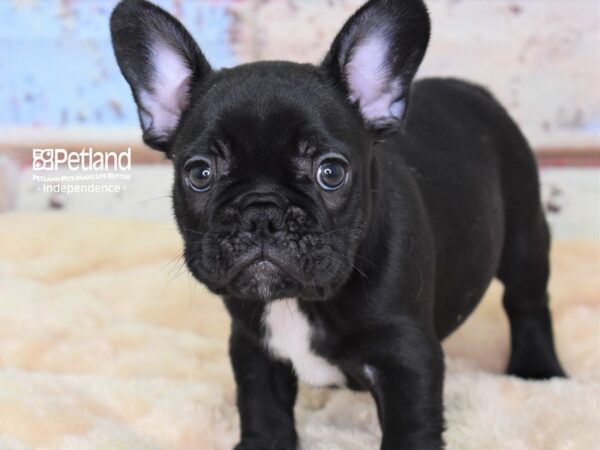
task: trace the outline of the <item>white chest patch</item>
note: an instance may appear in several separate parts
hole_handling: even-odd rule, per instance
[[[291,361],[298,378],[308,384],[315,386],[343,386],[346,381],[344,374],[336,367],[320,356],[314,353],[310,347],[310,342],[312,331],[306,317],[299,308],[296,299],[278,300],[268,305],[263,317],[263,322],[266,328],[265,344],[275,357]]]

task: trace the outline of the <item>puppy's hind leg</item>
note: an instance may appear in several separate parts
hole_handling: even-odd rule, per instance
[[[503,304],[510,322],[511,338],[511,355],[507,370],[508,374],[530,379],[543,379],[566,376],[558,360],[554,344],[551,315],[548,305],[549,300],[547,289],[549,274],[549,250],[550,238],[548,228],[540,206],[510,223],[507,232],[503,254],[498,277],[504,284],[505,289]]]

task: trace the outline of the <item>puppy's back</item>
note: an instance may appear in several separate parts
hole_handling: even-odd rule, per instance
[[[416,82],[413,87],[410,106],[404,131],[384,145],[385,151],[401,154],[405,163],[413,169],[434,235],[436,254],[436,325],[440,338],[448,335],[460,324],[468,311],[475,307],[493,277],[497,274],[501,261],[508,230],[514,227],[514,217],[529,217],[538,223],[542,214],[535,158],[522,132],[499,102],[485,88],[459,80],[432,78]]]

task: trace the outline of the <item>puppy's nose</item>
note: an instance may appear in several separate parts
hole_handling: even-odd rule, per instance
[[[277,194],[271,193],[248,193],[240,201],[240,207],[242,219],[242,230],[254,233],[260,237],[266,237],[282,229],[287,204],[286,200]]]
[[[266,237],[282,229],[284,216],[283,211],[278,208],[268,207],[250,207],[245,210],[242,216],[242,227],[244,230],[255,234],[259,237]]]

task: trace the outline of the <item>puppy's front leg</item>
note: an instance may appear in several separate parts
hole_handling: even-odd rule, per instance
[[[293,450],[297,448],[298,439],[294,423],[294,406],[297,393],[297,379],[290,364],[274,360],[258,342],[234,320],[230,341],[230,356],[237,385],[237,403],[241,424],[241,441],[233,450],[262,450],[266,449]]]
[[[443,355],[439,342],[432,331],[425,331],[416,326],[406,325],[392,335],[388,332],[377,333],[377,337],[369,342],[372,354],[364,354],[364,361],[370,361],[361,368],[376,402],[383,435],[381,450],[440,450],[444,448],[442,433],[444,428],[442,399],[444,370]]]

